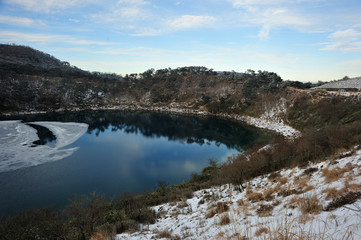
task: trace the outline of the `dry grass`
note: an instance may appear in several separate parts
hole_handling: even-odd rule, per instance
[[[344,186],[345,190],[350,191],[361,191],[361,185],[359,184],[350,183],[350,181],[354,180],[353,179],[353,175],[349,175],[345,180],[344,182]]]
[[[294,204],[298,202],[300,198],[297,196],[295,196],[291,198],[288,203],[290,204]]]
[[[322,207],[320,203],[319,204],[319,200],[316,195],[312,195],[314,196],[307,196],[303,198],[300,198],[298,204],[299,208],[303,214],[317,214],[321,211]]]
[[[96,233],[92,235],[90,239],[91,240],[107,240],[108,238],[101,233]]]
[[[211,218],[215,215],[217,214],[216,208],[215,207],[211,207],[213,208],[208,209],[207,213],[205,214],[205,218]]]
[[[257,229],[254,235],[257,237],[261,236],[263,234],[267,234],[268,233],[268,229],[266,227],[262,227],[258,229]]]
[[[335,188],[327,188],[322,191],[322,193],[325,193],[326,195],[325,199],[328,200],[334,199],[347,193],[343,191],[344,188],[340,190],[338,190]]]
[[[249,191],[250,192],[247,192],[245,196],[248,200],[252,202],[256,202],[262,200],[263,200],[263,195],[262,193]]]
[[[314,189],[314,186],[312,186],[307,184],[303,189],[303,191],[304,193]]]
[[[268,217],[272,215],[272,212],[274,207],[271,205],[265,205],[261,204],[261,206],[256,210],[258,211],[256,211],[259,217]]]
[[[305,176],[301,177],[297,179],[295,179],[295,184],[299,187],[297,188],[302,189],[304,188],[308,185],[309,177],[310,176]]]
[[[274,190],[274,188],[270,187],[269,187],[264,191],[263,196],[263,198],[267,201],[269,201],[273,199],[272,194],[273,196]]]
[[[243,206],[242,204],[237,210],[238,213],[239,211],[243,213],[244,216],[251,216],[252,214],[250,212],[250,203],[248,202],[243,202]]]
[[[344,173],[348,170],[344,168],[341,168],[337,166],[338,167],[332,168],[334,169],[325,168],[321,170],[323,175],[325,178],[325,182],[328,183],[338,180],[343,177]]]
[[[172,240],[180,240],[181,238],[177,235],[172,235],[172,232],[168,230],[163,230],[159,232],[158,232],[156,236],[156,238],[164,238]]]
[[[239,199],[237,202],[238,206],[242,206],[246,204],[245,203],[243,199]]]
[[[220,216],[219,225],[226,225],[230,223],[230,219],[228,214],[227,213]]]
[[[226,202],[217,202],[217,204],[215,205],[210,205],[206,214],[205,213],[205,218],[211,218],[217,214],[220,214],[229,210],[229,208]]]
[[[288,182],[288,178],[284,177],[283,177],[279,179],[279,183],[283,184],[282,185],[287,183]]]
[[[217,202],[217,206],[216,211],[219,215],[220,214],[229,210],[229,208],[226,202]]]
[[[273,192],[280,192],[281,190],[282,184],[278,184],[273,188]]]

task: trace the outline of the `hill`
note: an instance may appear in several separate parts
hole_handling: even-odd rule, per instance
[[[45,69],[54,68],[59,68],[63,70],[67,70],[70,68],[70,64],[66,62],[63,62],[50,55],[26,46],[0,44],[0,64],[7,64],[30,65],[36,67],[40,67]]]
[[[139,74],[131,74],[123,76],[96,72],[91,73],[74,67],[47,54],[24,46],[0,45],[1,52],[0,57],[0,86],[2,90],[0,97],[0,113],[46,111],[56,111],[103,108],[176,106],[183,109],[195,109],[204,110],[214,113],[244,112],[248,109],[251,102],[263,95],[277,93],[289,86],[296,86],[300,88],[308,88],[313,85],[282,80],[276,73],[263,71],[256,72],[251,70],[241,74],[233,72],[218,72],[199,66],[183,67],[175,69],[168,68],[155,70],[151,69]]]
[[[334,91],[342,90],[346,91],[350,90],[353,91],[361,91],[361,77],[356,77],[358,78],[352,78],[350,79],[348,78],[324,84],[320,86],[315,87],[315,89],[322,89]]]

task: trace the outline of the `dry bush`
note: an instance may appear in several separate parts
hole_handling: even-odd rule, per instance
[[[211,218],[218,213],[217,212],[217,211],[215,207],[211,207],[213,208],[208,209],[207,213],[205,214],[205,218]]]
[[[302,189],[306,186],[308,185],[309,178],[308,176],[305,176],[301,177],[295,180],[295,184],[301,189]]]
[[[300,198],[297,196],[295,196],[291,198],[288,203],[291,204],[297,203],[298,202]]]
[[[295,182],[295,183],[301,191],[297,193],[306,192],[307,192],[315,188],[313,187],[315,186],[308,185],[309,180],[309,176],[304,176],[300,178],[298,178]]]
[[[361,192],[348,192],[345,196],[341,196],[335,199],[324,208],[325,211],[331,211],[347,204],[351,204],[361,198]]]
[[[353,180],[353,175],[349,175],[347,179],[345,179],[344,184],[344,189],[347,191],[361,191],[361,186],[360,184],[356,184],[350,183],[349,182]]]
[[[258,192],[250,192],[246,193],[245,197],[250,201],[252,202],[256,202],[262,200],[263,200],[263,194]]]
[[[307,196],[303,198],[300,198],[298,204],[299,208],[303,214],[317,214],[321,211],[322,207],[319,202],[319,199],[317,198],[318,197],[314,195],[312,196]]]
[[[270,174],[269,173],[268,180],[271,182],[275,182],[276,180],[277,179],[281,177],[280,173],[278,172],[274,172]]]
[[[217,202],[217,206],[216,211],[218,214],[225,212],[229,210],[229,208],[227,204],[228,203],[222,202]]]
[[[281,191],[281,187],[282,185],[281,184],[277,184],[273,189],[273,192],[280,192]]]
[[[334,199],[340,196],[341,195],[343,195],[340,192],[340,190],[338,190],[335,188],[329,188],[325,189],[321,192],[323,193],[327,194],[326,195],[325,199],[327,200]]]
[[[259,217],[266,217],[271,216],[272,212],[274,207],[271,205],[263,205],[263,204],[256,210],[258,211],[256,211]]]
[[[243,199],[239,199],[237,202],[238,206],[243,206],[245,203]]]
[[[219,221],[219,225],[226,225],[230,223],[230,219],[228,214],[227,213],[222,215],[221,216]]]
[[[258,231],[255,232],[255,236],[258,237],[262,235],[263,234],[264,234],[268,233],[268,229],[266,227],[262,227],[256,230]]]
[[[163,238],[172,239],[172,235],[171,231],[167,230],[163,230],[159,232],[158,233],[156,237],[159,238]]]
[[[183,208],[188,207],[188,205],[186,201],[182,201],[178,203],[177,208]]]
[[[91,240],[107,240],[107,237],[105,236],[101,233],[96,233],[92,235],[90,239]]]
[[[325,182],[328,183],[335,181],[343,177],[343,176],[347,169],[341,168],[337,166],[338,167],[332,168],[334,169],[325,168],[321,170],[323,175],[325,178]]]
[[[250,203],[248,202],[244,202],[242,206],[240,206],[237,210],[237,212],[241,211],[242,212],[244,216],[251,216],[252,214],[250,212]]]
[[[318,171],[318,168],[316,167],[309,167],[311,168],[306,168],[308,169],[304,170],[302,174],[305,175],[311,176],[313,173]]]
[[[288,181],[289,180],[285,177],[283,177],[279,179],[279,183],[283,184],[282,185],[287,183]]]
[[[305,186],[305,188],[303,190],[304,193],[314,189],[314,186],[309,185]]]
[[[273,200],[272,194],[274,193],[274,189],[272,187],[268,187],[264,192],[263,194],[263,198],[267,201],[269,201]]]

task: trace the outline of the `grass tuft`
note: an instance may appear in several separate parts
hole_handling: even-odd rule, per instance
[[[299,208],[303,214],[317,214],[321,211],[322,207],[319,202],[319,199],[317,198],[318,197],[314,195],[312,196],[308,196],[299,199],[299,203],[298,204]]]

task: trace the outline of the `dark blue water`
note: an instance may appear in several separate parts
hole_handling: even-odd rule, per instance
[[[67,204],[67,199],[73,195],[86,194],[95,191],[110,197],[119,195],[126,192],[137,193],[148,192],[157,188],[158,181],[164,181],[170,184],[180,183],[188,179],[192,173],[200,173],[203,168],[207,166],[209,159],[214,159],[220,163],[229,156],[238,152],[258,141],[265,138],[265,134],[254,128],[236,122],[208,117],[184,116],[180,115],[148,112],[83,112],[79,113],[55,114],[20,117],[24,121],[46,121],[79,122],[89,124],[88,131],[75,142],[67,147],[80,147],[75,153],[64,159],[36,166],[8,172],[0,173],[0,215],[7,215],[20,210],[45,206],[60,208]],[[44,138],[43,144],[53,144],[54,139],[47,134]]]

